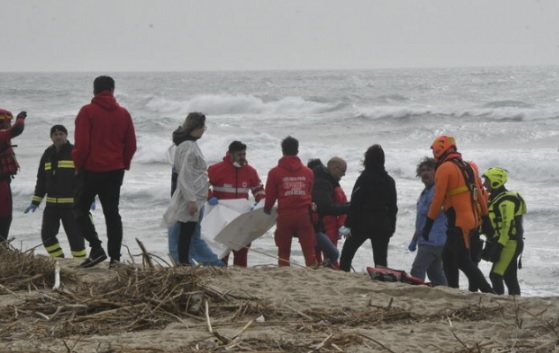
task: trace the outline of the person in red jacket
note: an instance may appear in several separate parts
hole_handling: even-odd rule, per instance
[[[114,80],[108,76],[99,76],[94,81],[94,96],[90,103],[82,107],[75,120],[75,145],[72,155],[77,173],[77,184],[73,207],[76,218],[81,231],[91,248],[89,256],[80,266],[85,267],[93,267],[107,258],[89,214],[90,206],[98,194],[102,206],[106,224],[108,243],[108,253],[111,259],[110,266],[117,264],[120,260],[120,253],[123,234],[121,217],[119,211],[120,190],[123,180],[125,170],[129,170],[132,158],[136,150],[136,136],[132,119],[127,110],[119,105],[113,95],[115,86]]]
[[[27,115],[24,111],[20,112],[15,122],[12,126],[11,121],[13,117],[11,112],[0,108],[0,244],[8,239],[9,232],[12,220],[12,204],[11,181],[13,177],[17,172],[19,168],[11,143],[11,139],[20,135],[24,129],[24,121]]]
[[[239,141],[234,141],[228,146],[228,151],[222,161],[212,165],[208,169],[209,182],[212,187],[209,200],[210,204],[216,204],[219,199],[249,199],[249,190],[253,195],[257,203],[265,197],[264,188],[256,170],[247,163],[246,156],[247,145]],[[243,267],[247,267],[247,254],[251,244],[250,243],[237,251],[233,251],[234,257],[233,265]],[[226,264],[228,263],[228,255],[221,260]]]
[[[332,157],[327,163],[326,167],[337,183],[332,196],[334,204],[344,204],[348,203],[347,197],[339,182],[346,172],[347,168],[347,162],[343,159],[339,157]],[[347,230],[344,225],[348,215],[344,214],[338,215],[325,215],[323,219],[325,233],[336,247],[340,238]],[[319,255],[317,253],[317,261]]]
[[[278,266],[290,266],[291,243],[294,236],[298,237],[304,255],[306,267],[316,266],[315,248],[316,242],[311,216],[312,193],[314,178],[312,170],[304,165],[297,156],[299,144],[298,140],[288,135],[281,143],[283,156],[278,162],[278,165],[269,171],[265,189],[266,197],[264,212],[269,214],[277,199],[278,202],[275,241],[278,251]]]

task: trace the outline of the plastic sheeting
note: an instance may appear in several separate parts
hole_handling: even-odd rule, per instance
[[[252,203],[245,199],[235,199],[233,200],[220,200],[218,204],[214,206],[206,204],[205,213],[201,225],[201,236],[205,240],[212,251],[220,258],[224,257],[232,250],[238,250],[263,235],[271,228],[275,225],[276,215],[276,207],[273,208],[270,215],[264,214],[263,209],[264,199],[253,209]]]

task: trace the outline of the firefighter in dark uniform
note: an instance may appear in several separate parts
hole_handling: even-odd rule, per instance
[[[55,125],[50,129],[50,134],[53,144],[46,149],[39,164],[35,189],[31,204],[23,212],[36,211],[46,194],[46,205],[43,215],[41,234],[42,242],[50,256],[57,257],[64,257],[64,252],[57,238],[61,221],[67,235],[73,258],[86,258],[86,252],[84,239],[78,228],[72,209],[74,199],[75,181],[75,169],[72,157],[72,151],[74,147],[67,139],[67,129],[62,125]]]

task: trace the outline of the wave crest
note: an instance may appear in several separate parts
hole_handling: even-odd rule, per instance
[[[186,113],[192,111],[201,111],[208,115],[251,114],[286,114],[299,113],[314,114],[332,110],[344,106],[336,103],[322,103],[306,100],[300,97],[286,97],[279,99],[265,101],[259,96],[240,94],[236,95],[222,94],[213,95],[198,95],[193,97],[189,100],[181,101],[177,101],[154,97],[146,100],[145,106],[148,110],[161,113]]]
[[[520,101],[512,100],[502,100],[500,101],[495,101],[487,103],[482,106],[485,108],[523,108],[525,109],[534,108],[534,105]]]

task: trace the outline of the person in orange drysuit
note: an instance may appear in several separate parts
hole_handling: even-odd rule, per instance
[[[449,287],[459,288],[459,269],[465,274],[471,284],[483,292],[494,292],[480,270],[472,262],[469,251],[471,234],[480,224],[481,218],[484,234],[491,233],[492,229],[488,217],[487,203],[482,193],[481,185],[478,176],[470,165],[462,160],[461,154],[457,152],[455,138],[444,135],[436,138],[431,147],[437,166],[435,177],[435,193],[430,206],[422,236],[427,240],[435,218],[443,206],[447,219],[447,241],[443,250],[443,266]]]

